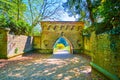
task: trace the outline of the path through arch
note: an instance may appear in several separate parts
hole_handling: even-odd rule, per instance
[[[73,47],[69,40],[68,40],[63,36],[62,36],[58,38],[54,44],[53,49],[53,54],[68,54],[73,53]]]

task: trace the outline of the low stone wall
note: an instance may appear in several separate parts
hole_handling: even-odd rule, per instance
[[[22,54],[25,52],[32,50],[32,47],[33,37],[21,35],[15,35],[9,34],[9,30],[7,29],[1,29],[0,27],[0,58],[9,58],[17,55]]]
[[[120,35],[118,34],[114,34],[114,35],[112,34],[104,33],[97,35],[96,36],[95,32],[92,32],[91,36],[89,37],[84,37],[84,53],[91,56],[92,58],[92,63],[93,63],[98,66],[105,70],[115,77],[118,78],[116,77],[120,77]],[[102,74],[104,73],[100,73],[97,69],[96,71],[93,67],[92,73],[97,75],[99,77],[103,79],[101,80],[108,80],[107,78],[110,77],[112,77],[108,75],[106,78],[105,75]]]
[[[7,54],[8,52],[7,57],[12,57],[12,56],[20,54],[28,51],[32,50],[32,39],[34,39],[30,36],[19,35],[18,37],[18,35],[14,35],[8,34],[8,38],[7,49]]]

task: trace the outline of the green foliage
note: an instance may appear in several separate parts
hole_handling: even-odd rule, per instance
[[[18,52],[18,48],[16,48],[15,51],[16,54]]]
[[[14,32],[16,34],[21,34],[34,35],[32,34],[37,35],[38,35],[41,33],[37,31],[34,32],[33,29],[41,20],[46,19],[52,19],[56,17],[56,19],[61,17],[58,16],[58,14],[56,14],[59,9],[61,9],[60,6],[60,0],[59,1],[57,0],[26,0],[28,1],[24,0],[0,0],[0,27],[4,27],[3,28],[7,27],[11,29],[11,32]],[[32,26],[29,26],[27,22],[30,22],[28,23]]]
[[[0,27],[4,27],[3,28],[7,26],[7,22],[6,18],[2,15],[0,17]]]
[[[34,36],[40,36],[41,32],[41,29],[39,24],[37,25],[33,28],[33,32],[32,32]]]
[[[31,28],[28,23],[23,20],[20,20],[16,22],[13,20],[11,20],[8,25],[11,30],[11,32],[13,32],[18,35],[22,34],[26,35],[24,34],[28,35],[31,29],[29,28]]]
[[[40,36],[40,32],[36,31],[36,33],[34,30],[33,35],[36,36]]]
[[[65,48],[65,45],[61,43],[59,44],[58,45],[57,43],[56,48],[61,49]]]
[[[11,32],[15,32],[13,33],[19,35],[21,34],[30,35],[31,31],[32,33],[32,28],[24,19],[24,13],[26,9],[26,5],[21,1],[23,0],[11,0],[13,1],[9,0],[4,0],[6,1],[2,0],[0,2],[1,6],[0,4],[0,27],[5,28],[6,28],[6,27],[11,29],[10,33]]]
[[[104,0],[106,1],[103,0],[101,3],[101,5],[97,7],[96,15],[97,13],[98,15],[96,16],[99,16],[105,19],[102,20],[107,23],[113,23],[118,24],[118,21],[120,21],[120,17],[119,19],[120,15],[118,14],[120,14],[119,10],[120,12],[120,8],[119,4],[120,6],[120,1],[118,0]]]
[[[67,12],[68,12],[69,16],[76,16],[77,14],[77,20],[87,22],[89,22],[88,26],[90,24],[90,20],[92,23],[93,19],[92,9],[92,5],[91,2],[92,4],[91,0],[67,0],[67,2],[63,3],[64,10]]]
[[[14,34],[21,35],[19,34],[29,35],[30,31],[31,31],[31,27],[28,23],[23,20],[15,21],[14,19],[10,19],[9,17],[8,21],[4,16],[0,16],[0,27],[5,28],[10,28],[10,32],[14,32]]]
[[[91,31],[92,33],[95,29],[95,27],[93,26],[91,26],[83,30],[83,35],[87,37],[90,37],[91,35]]]
[[[7,59],[7,56],[4,54],[0,54],[0,59],[4,59],[2,58]]]
[[[107,31],[108,34],[120,34],[120,26],[117,27],[111,30]]]
[[[95,28],[96,35],[97,34],[103,33],[112,29],[113,28],[112,24],[107,23],[107,25],[104,21],[103,23],[96,23],[94,24]]]
[[[97,34],[100,33],[108,31],[112,29],[114,28],[112,27],[118,27],[120,24],[120,0],[67,0],[67,2],[63,4],[64,9],[65,7],[65,11],[66,11],[72,16],[74,16],[79,15],[79,19],[77,20],[81,20],[85,22],[89,22],[89,23],[91,22],[89,21],[90,19],[93,24],[92,25],[95,23],[96,23],[98,24],[94,26],[97,33]],[[101,25],[103,26],[100,26]]]
[[[26,9],[26,5],[21,1],[23,0],[1,0],[0,3],[1,4],[0,9],[1,14],[0,15],[4,15],[6,17],[11,17],[15,19],[16,20],[23,19],[24,17],[24,13]]]
[[[116,51],[117,51],[116,47],[116,43],[115,42],[111,42],[110,45],[111,50],[115,52]]]

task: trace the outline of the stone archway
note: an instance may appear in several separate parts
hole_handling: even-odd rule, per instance
[[[61,35],[55,42],[53,46],[53,54],[58,52],[59,53],[57,50],[61,51],[65,53],[66,53],[66,52],[70,54],[73,53],[73,45],[72,44],[65,36]],[[63,48],[61,49],[56,48],[58,49],[54,48],[59,44],[63,44]],[[61,40],[62,38],[62,42]]]
[[[37,49],[45,51],[49,51],[52,52],[53,50],[53,46],[56,40],[62,35],[64,35],[65,38],[70,42],[71,42],[71,43],[73,47],[73,53],[79,53],[83,48],[83,40],[82,31],[84,27],[84,23],[82,22],[65,21],[64,21],[42,21],[41,24],[42,32],[40,36],[34,36],[34,48]]]

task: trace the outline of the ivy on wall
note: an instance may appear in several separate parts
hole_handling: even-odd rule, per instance
[[[120,34],[120,25],[116,26],[118,27],[113,27],[112,24],[108,24],[100,23],[99,24],[98,23],[94,24],[94,25],[90,27],[88,27],[88,28],[83,30],[83,35],[87,37],[90,37],[91,33],[91,32],[96,31],[94,32],[98,35],[99,34],[105,33],[110,34]],[[95,26],[96,27],[92,27],[94,26]],[[105,27],[108,26],[110,27]]]
[[[117,27],[109,31],[106,32],[109,34],[120,34],[120,26]]]

